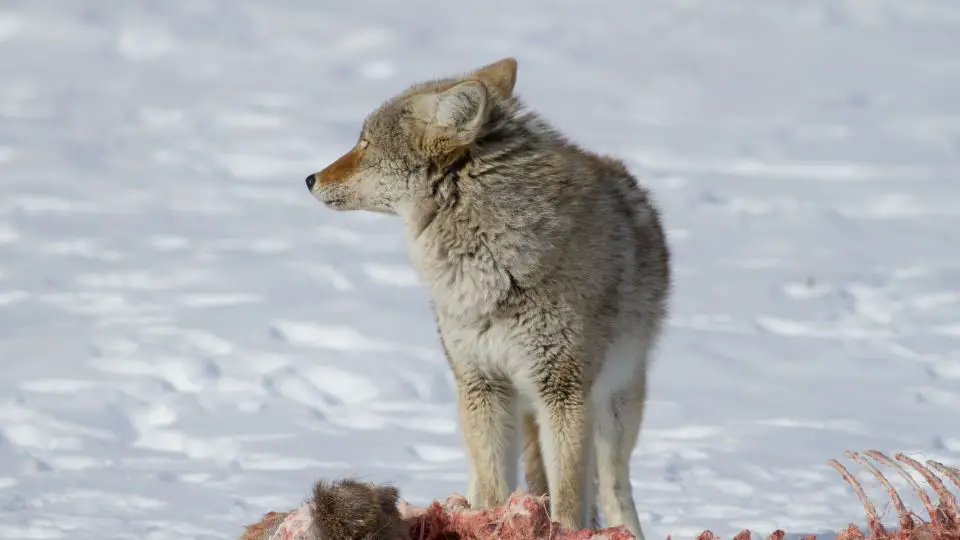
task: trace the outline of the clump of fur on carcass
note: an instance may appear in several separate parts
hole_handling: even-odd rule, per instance
[[[331,483],[320,481],[315,487],[312,499],[297,509],[283,513],[269,512],[258,523],[248,526],[240,540],[532,540],[636,540],[626,528],[618,527],[596,531],[590,530],[570,531],[549,520],[549,511],[543,499],[516,492],[504,506],[485,509],[471,509],[465,498],[458,496],[449,497],[444,503],[436,502],[425,508],[414,507],[399,499],[398,491],[394,488],[348,480]]]
[[[331,483],[321,480],[315,485],[312,498],[300,507],[288,512],[269,512],[257,523],[248,526],[240,540],[408,540],[408,527],[401,518],[398,508],[399,494],[397,488],[364,483],[349,479]]]

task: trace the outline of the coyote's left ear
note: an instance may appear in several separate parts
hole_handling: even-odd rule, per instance
[[[487,118],[489,110],[489,97],[485,86],[481,82],[468,80],[454,86],[446,91],[421,95],[416,97],[413,104],[414,115],[425,124],[423,144],[425,151],[436,156],[447,154],[472,143],[477,137]]]
[[[508,99],[512,97],[514,88],[516,83],[518,64],[514,58],[508,57],[485,66],[473,72],[469,77],[480,81],[491,90],[495,91],[501,98]]]

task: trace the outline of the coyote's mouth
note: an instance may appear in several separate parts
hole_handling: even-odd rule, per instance
[[[346,198],[339,194],[333,189],[325,189],[314,193],[314,194],[317,199],[326,206],[332,209],[339,210],[346,206]]]

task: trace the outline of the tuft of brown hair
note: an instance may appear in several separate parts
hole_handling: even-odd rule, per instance
[[[315,484],[311,504],[311,512],[313,520],[314,536],[318,538],[344,540],[408,540],[407,528],[402,522],[397,507],[400,492],[394,487],[360,482],[353,479],[345,479],[335,482],[319,481]]]

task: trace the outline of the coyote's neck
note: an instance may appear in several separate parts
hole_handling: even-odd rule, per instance
[[[428,288],[436,309],[459,318],[482,318],[491,316],[509,296],[515,284],[514,273],[523,270],[517,267],[517,238],[509,238],[513,234],[502,227],[504,222],[495,220],[496,211],[477,186],[466,185],[476,180],[446,175],[430,187],[430,193],[405,201],[398,212],[404,221],[408,250],[412,265]]]
[[[511,295],[538,282],[549,269],[565,239],[562,231],[569,230],[570,212],[560,212],[565,182],[557,180],[564,169],[564,160],[559,155],[561,144],[554,141],[548,126],[530,113],[519,117],[501,118],[498,125],[479,139],[473,148],[414,191],[398,206],[398,214],[403,218],[411,261],[423,281],[427,284],[438,307],[488,313],[503,305]]]

